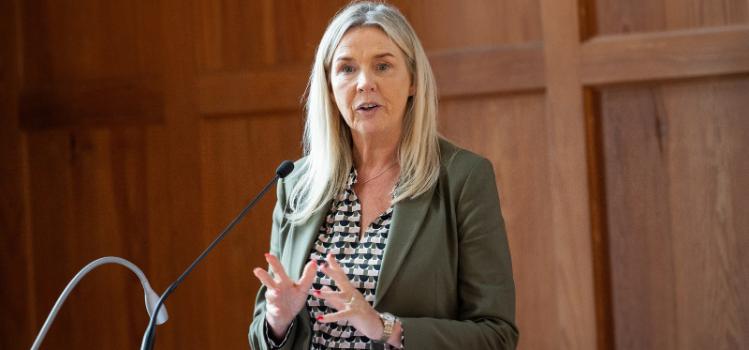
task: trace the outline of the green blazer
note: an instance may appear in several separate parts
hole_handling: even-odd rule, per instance
[[[491,162],[440,139],[441,168],[438,182],[432,189],[416,198],[400,202],[395,205],[387,244],[376,289],[374,308],[380,312],[390,312],[401,320],[404,333],[404,347],[410,349],[513,349],[518,341],[518,331],[514,323],[515,297],[510,255]],[[293,225],[283,217],[288,195],[299,177],[292,174],[278,184],[276,207],[274,211],[270,252],[278,256],[292,279],[299,279],[328,208],[317,212],[303,224]],[[311,324],[305,307],[296,318],[283,349],[309,349],[311,342]],[[257,296],[253,320],[249,332],[249,341],[255,350],[268,349],[264,339],[265,288],[261,287]],[[305,160],[301,159],[296,166],[298,170]]]

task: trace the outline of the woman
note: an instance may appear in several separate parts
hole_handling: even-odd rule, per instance
[[[249,337],[254,349],[394,348],[431,349],[489,349],[514,348],[518,335],[514,322],[514,289],[509,252],[491,164],[487,160],[438,138],[436,129],[437,97],[433,76],[425,54],[412,28],[395,8],[381,3],[358,2],[345,7],[330,23],[317,50],[308,88],[305,138],[305,157],[296,163],[296,171],[278,184],[270,253],[265,255],[271,269],[256,268],[253,272],[263,285],[259,291]]]

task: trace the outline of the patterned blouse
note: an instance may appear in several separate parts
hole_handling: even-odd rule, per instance
[[[375,300],[375,289],[388,237],[393,210],[392,206],[374,220],[366,230],[364,235],[360,238],[361,203],[352,189],[357,180],[356,171],[352,169],[346,186],[333,201],[331,209],[319,231],[318,237],[311,251],[310,258],[321,264],[325,262],[324,258],[329,252],[335,254],[336,259],[347,274],[349,279],[371,305]],[[324,324],[317,322],[316,316],[337,311],[311,294],[307,301],[307,307],[312,325],[312,349],[366,349],[371,347],[371,340],[345,321]],[[338,290],[334,281],[318,271],[312,287],[318,289],[327,286],[334,290]],[[385,349],[391,349],[386,344]]]

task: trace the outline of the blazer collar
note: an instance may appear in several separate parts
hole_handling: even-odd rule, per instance
[[[416,198],[404,200],[396,204],[393,211],[393,216],[390,227],[388,242],[386,246],[376,288],[374,306],[376,307],[387,292],[397,274],[402,263],[410,250],[415,239],[421,231],[420,229],[431,202],[436,186],[432,186],[430,190]]]

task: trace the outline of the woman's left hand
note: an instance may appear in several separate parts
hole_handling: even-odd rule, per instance
[[[350,282],[347,275],[338,263],[332,254],[328,254],[326,258],[327,263],[320,267],[321,271],[334,280],[339,290],[335,291],[325,286],[318,291],[314,291],[313,295],[320,299],[325,301],[338,311],[336,312],[317,316],[318,322],[325,323],[331,323],[339,321],[347,321],[360,332],[371,339],[379,339],[383,333],[383,325],[378,312],[366,301],[364,297]]]

